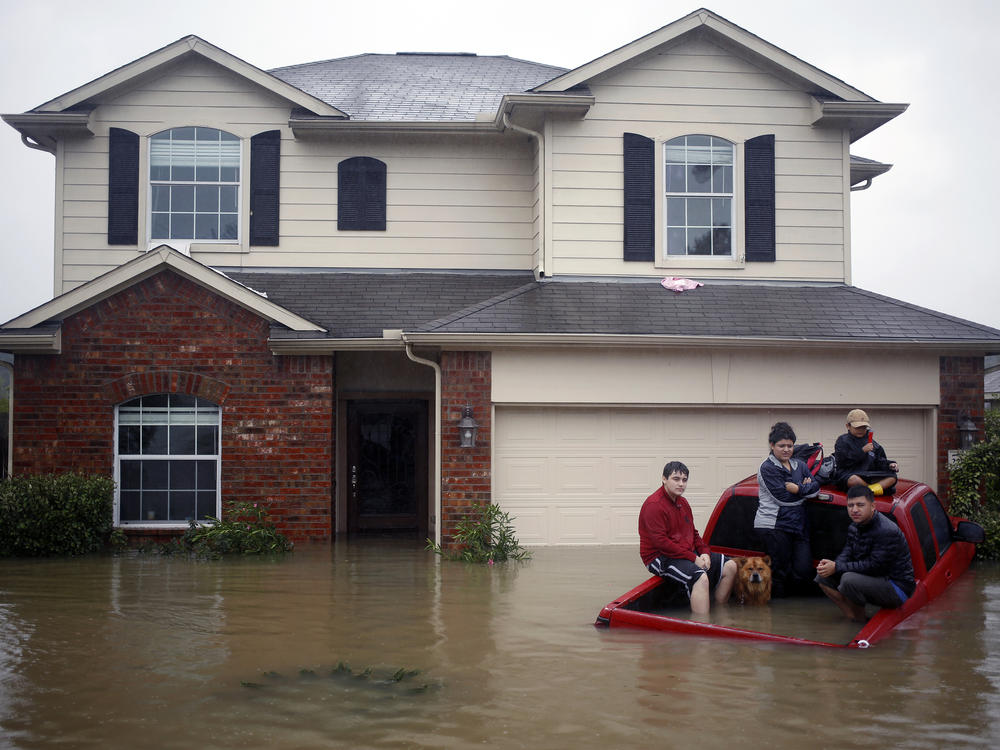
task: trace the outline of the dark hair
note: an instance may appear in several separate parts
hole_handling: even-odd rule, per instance
[[[665,478],[669,478],[672,473],[677,472],[682,473],[685,477],[689,477],[689,471],[686,465],[679,461],[669,461],[664,467],[662,476]]]
[[[779,422],[774,424],[771,428],[768,439],[769,444],[774,444],[783,439],[789,439],[794,443],[796,439],[794,431],[788,423],[784,422]]]
[[[849,488],[846,495],[847,499],[864,496],[872,503],[875,499],[874,494],[870,488],[866,485],[858,485]]]

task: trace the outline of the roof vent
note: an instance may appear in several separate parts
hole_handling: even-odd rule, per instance
[[[401,56],[415,56],[419,55],[428,56],[463,56],[474,57],[478,54],[469,52],[397,52],[394,54]]]

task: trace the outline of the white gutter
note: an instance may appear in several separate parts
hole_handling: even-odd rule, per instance
[[[507,112],[504,112],[502,118],[503,123],[505,127],[534,138],[538,149],[538,204],[539,226],[539,261],[535,271],[536,280],[545,277],[546,272],[545,267],[546,254],[545,245],[545,227],[546,223],[545,210],[545,165],[543,136],[538,132],[512,123]]]
[[[400,332],[400,339],[403,341],[407,357],[416,363],[431,367],[434,371],[435,377],[435,407],[434,470],[433,490],[434,500],[434,543],[440,547],[442,536],[441,477],[442,464],[441,451],[442,438],[441,431],[441,383],[442,379],[440,365],[432,360],[421,358],[414,354],[412,350],[412,345],[407,339],[405,333]]]

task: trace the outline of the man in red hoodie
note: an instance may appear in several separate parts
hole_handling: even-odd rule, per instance
[[[639,514],[638,529],[640,540],[640,556],[650,572],[668,579],[682,587],[687,593],[692,611],[697,614],[707,614],[710,607],[710,590],[714,590],[716,603],[725,603],[729,598],[737,573],[736,562],[719,553],[712,553],[694,526],[691,508],[683,495],[689,476],[688,468],[680,461],[670,461],[663,469],[662,486],[645,500]]]

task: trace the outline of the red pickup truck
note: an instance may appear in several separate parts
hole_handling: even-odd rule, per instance
[[[898,524],[909,544],[917,587],[901,608],[878,610],[859,631],[845,620],[834,605],[817,590],[816,596],[772,601],[769,607],[729,607],[721,614],[716,607],[710,619],[693,619],[684,597],[679,602],[676,590],[656,575],[602,608],[595,625],[605,627],[623,626],[724,637],[829,646],[866,648],[887,636],[898,624],[943,593],[967,568],[984,536],[983,528],[974,523],[949,516],[932,489],[925,484],[900,479],[893,495],[876,499],[876,509]],[[758,484],[754,475],[724,490],[702,535],[713,551],[735,556],[763,555],[754,533],[753,520],[758,504]],[[817,497],[806,501],[813,557],[834,559],[843,548],[849,523],[845,493],[825,485]],[[784,609],[780,618],[758,611]],[[840,630],[831,631],[826,622],[833,622]]]

